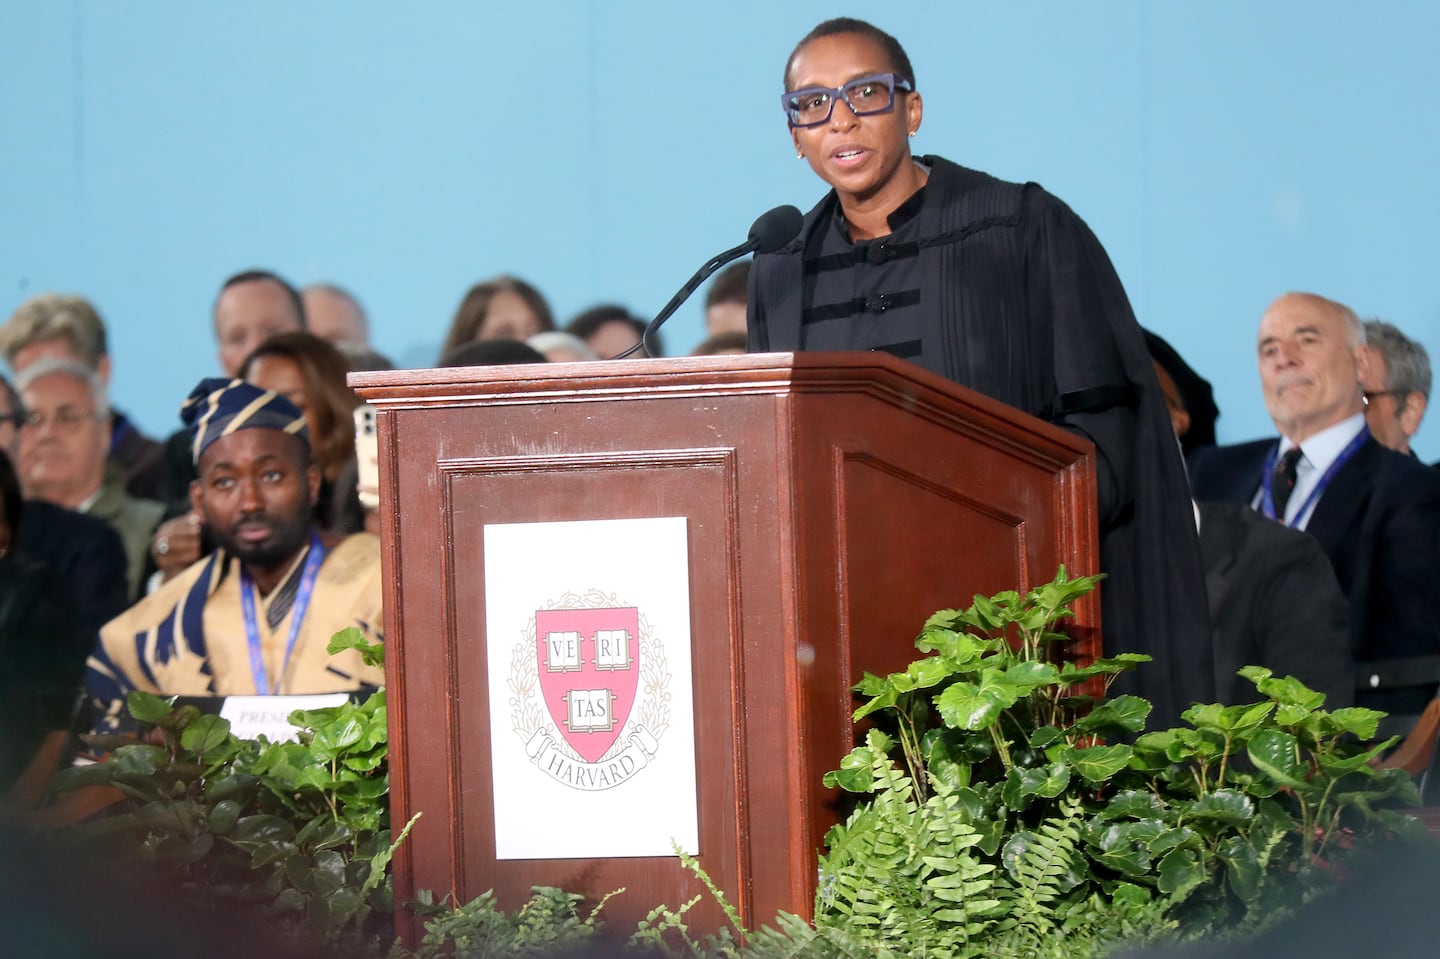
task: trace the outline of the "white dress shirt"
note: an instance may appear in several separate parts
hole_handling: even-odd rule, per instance
[[[1319,501],[1310,502],[1309,497],[1329,468],[1365,425],[1365,417],[1362,411],[1311,436],[1303,444],[1296,444],[1282,435],[1275,457],[1266,465],[1266,470],[1272,470],[1276,462],[1290,449],[1300,445],[1303,454],[1297,464],[1295,485],[1286,507],[1284,519],[1287,525],[1304,530]],[[1250,504],[1259,511],[1263,505],[1264,482]]]

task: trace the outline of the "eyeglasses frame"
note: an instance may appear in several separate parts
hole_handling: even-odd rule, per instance
[[[1417,390],[1387,389],[1385,390],[1364,391],[1362,395],[1364,402],[1367,406],[1375,399],[1380,397],[1389,396],[1396,398],[1396,407],[1397,413],[1407,408],[1409,395]]]
[[[907,93],[914,92],[913,83],[893,71],[856,77],[837,88],[818,86],[805,87],[782,93],[782,108],[785,112],[791,128],[804,129],[819,126],[831,120],[837,102],[843,100],[855,116],[877,115],[893,111],[896,103],[896,91]],[[882,80],[890,92],[890,102],[886,107],[875,110],[861,110],[856,108],[849,98],[848,91],[853,88]],[[819,93],[829,94],[829,110],[823,119],[807,123],[797,122],[790,102],[803,94],[815,94]]]
[[[4,415],[0,420],[11,417],[23,417],[16,421],[17,429],[31,428],[38,431],[48,425],[53,426],[58,433],[67,434],[78,431],[81,425],[88,421],[101,422],[106,418],[97,412],[83,413],[61,418],[58,410],[55,414],[43,415],[36,411],[26,411]]]

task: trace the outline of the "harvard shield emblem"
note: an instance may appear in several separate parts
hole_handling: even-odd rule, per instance
[[[614,745],[635,703],[640,672],[639,611],[635,606],[537,610],[535,616],[539,683],[543,700],[562,737],[586,762],[595,763]]]
[[[642,610],[611,594],[593,590],[569,592],[534,613],[512,655],[508,684],[512,726],[533,766],[555,781],[575,789],[590,791],[612,789],[646,769],[671,721],[669,685],[671,681],[664,640],[651,627]]]
[[[674,857],[677,846],[693,855],[699,852],[698,776],[689,579],[688,517],[485,524],[484,614],[485,712],[465,721],[475,737],[489,737],[494,852],[497,860],[595,860],[622,857]],[[467,803],[478,785],[466,784]]]

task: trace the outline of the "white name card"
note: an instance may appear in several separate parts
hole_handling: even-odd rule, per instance
[[[263,734],[272,742],[297,740],[299,729],[288,721],[288,715],[297,710],[309,710],[339,706],[347,701],[349,694],[342,692],[329,694],[256,696],[229,696],[221,706],[220,716],[230,722],[232,732],[241,739],[255,739]]]

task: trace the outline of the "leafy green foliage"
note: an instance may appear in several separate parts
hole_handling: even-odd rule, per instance
[[[496,906],[493,894],[488,892],[465,904],[447,908],[436,906],[431,895],[423,893],[415,905],[432,916],[427,922],[425,936],[412,953],[405,953],[397,947],[391,956],[408,955],[416,959],[478,959],[482,957],[551,953],[564,947],[580,946],[594,938],[599,932],[598,914],[603,904],[595,907],[582,917],[580,911],[583,897],[551,887],[535,887],[529,900],[513,915],[507,915]]]
[[[820,862],[813,925],[791,915],[778,916],[774,926],[751,932],[693,860],[680,854],[721,905],[732,926],[697,940],[685,924],[691,902],[655,908],[628,939],[657,955],[732,959],[934,956],[998,959],[1091,959],[1148,937],[1258,928],[1332,885],[1349,854],[1383,838],[1418,834],[1417,823],[1396,808],[1418,800],[1406,774],[1372,766],[1389,743],[1365,745],[1381,716],[1367,709],[1323,710],[1323,697],[1294,679],[1247,666],[1262,701],[1245,705],[1197,704],[1184,714],[1185,727],[1145,732],[1150,704],[1134,696],[1099,697],[1116,676],[1147,661],[1127,653],[1079,667],[1065,659],[1068,606],[1095,586],[1098,577],[1068,579],[1063,568],[1055,580],[1022,596],[1011,590],[929,617],[915,645],[925,655],[897,674],[863,677],[855,718],[869,720],[867,735],[825,782],[862,797],[851,814],[829,832]],[[224,721],[146,694],[131,695],[130,712],[157,730],[153,740],[121,746],[105,763],[64,773],[65,786],[109,783],[129,797],[123,813],[74,829],[75,838],[104,839],[221,898],[262,902],[277,918],[356,944],[368,941],[391,910],[388,866],[399,839],[390,840],[387,801],[385,700],[383,690],[361,704],[293,714],[304,732],[294,744],[237,741]],[[427,893],[410,906],[430,919],[413,959],[526,955],[578,947],[603,934],[599,905],[583,910],[580,896],[539,886],[518,913],[506,916],[488,893],[464,905],[436,904]],[[355,630],[331,644],[381,657]]]
[[[392,908],[388,866],[398,840],[392,843],[389,820],[385,691],[381,689],[361,703],[293,713],[289,720],[302,729],[297,742],[242,741],[232,734],[228,720],[147,693],[131,692],[127,704],[133,717],[155,729],[147,739],[120,746],[103,762],[62,772],[55,783],[58,791],[96,784],[114,785],[128,798],[114,815],[69,829],[68,839],[79,842],[103,837],[113,853],[150,863],[173,888],[203,888],[208,898],[259,903],[278,924],[335,939],[364,940],[387,924]],[[384,656],[381,646],[367,644],[357,629],[338,633],[330,649],[358,647],[369,658]]]
[[[1094,586],[1098,578],[1068,579],[1063,568],[1055,580],[1022,596],[1010,591],[931,616],[915,643],[928,656],[887,677],[867,675],[856,689],[866,700],[855,713],[877,725],[825,783],[867,796],[860,808],[828,837],[816,902],[817,926],[848,926],[869,947],[903,952],[919,942],[951,956],[1044,954],[1058,940],[1104,944],[1173,927],[1182,935],[1234,924],[1254,926],[1332,883],[1336,866],[1355,847],[1390,836],[1417,833],[1416,822],[1393,807],[1418,799],[1403,771],[1377,771],[1371,763],[1389,744],[1362,746],[1355,741],[1373,735],[1380,714],[1358,709],[1323,712],[1323,697],[1291,677],[1277,678],[1257,666],[1243,670],[1264,700],[1248,706],[1197,705],[1183,715],[1190,727],[1143,733],[1150,704],[1134,695],[1098,700],[1093,693],[1147,658],[1124,654],[1080,668],[1062,660],[1069,640],[1059,629],[1071,603]],[[948,907],[937,907],[935,876],[958,892]]]

